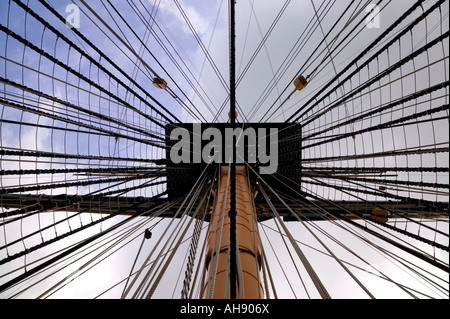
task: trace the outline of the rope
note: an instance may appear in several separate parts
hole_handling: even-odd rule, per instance
[[[280,261],[276,252],[265,230],[265,228],[262,228],[263,231],[265,236],[266,236],[268,242],[271,249],[274,254],[279,266],[280,266],[282,272],[295,298],[297,298],[296,294],[288,277],[283,266]],[[275,293],[275,290],[273,282],[272,283],[272,289]],[[266,260],[267,262],[267,257],[264,257]],[[309,293],[306,290],[307,294]]]
[[[282,227],[287,236],[291,243],[294,249],[297,253],[304,266],[315,286],[320,295],[324,299],[331,299],[331,297],[323,284],[306,257],[296,242],[292,235],[288,229],[282,221],[280,216],[265,192],[263,188],[259,185],[259,189],[263,195],[269,205],[271,209],[274,213],[276,218]],[[270,186],[266,184],[266,185],[277,197],[280,200],[288,207],[277,193],[273,191],[273,190]]]
[[[257,244],[261,243],[261,238],[258,229],[258,224],[256,210],[255,203],[254,199],[250,201],[252,208],[252,222],[253,228],[255,231],[253,233],[253,244],[256,250],[260,245],[262,247],[262,245],[263,244],[259,245]],[[257,251],[255,251],[256,255],[257,263],[255,263],[255,271],[257,275],[258,284],[261,281],[259,267],[261,267],[261,259],[260,261],[261,256],[258,256]],[[252,196],[252,191],[251,193],[252,187],[250,182],[251,180],[250,175],[248,169],[246,171],[247,175],[248,187],[250,192],[250,196]],[[259,298],[262,298],[260,291],[260,289],[258,289],[258,294]],[[267,288],[267,283],[265,282],[263,286]],[[238,268],[240,269],[238,270],[242,272],[242,268]]]
[[[267,279],[267,275],[268,269],[266,271],[266,266],[268,266],[265,259],[265,258],[264,254],[262,259],[261,257],[263,277],[263,281],[265,290],[265,295],[267,299],[270,299],[270,293]],[[270,272],[269,271],[269,276],[271,276]]]
[[[96,263],[84,270],[82,270],[89,265],[130,236],[136,231],[159,216],[171,206],[172,206],[176,203],[161,205],[160,209],[155,208],[151,218],[140,221],[138,220],[134,225],[130,225],[126,228],[122,230],[119,230],[117,234],[112,234],[108,237],[112,239],[106,238],[98,243],[95,243],[76,254],[81,254],[81,252],[87,252],[86,254],[71,262],[71,264],[83,259],[96,250],[103,249],[103,250],[80,267],[75,272],[59,282],[42,294],[37,298],[43,298],[45,294],[56,288],[60,284],[65,282],[65,284],[61,286],[45,297],[45,299],[49,297],[97,265],[116,252],[124,247],[138,237],[135,237],[126,243],[122,245]],[[94,248],[95,245],[100,245],[102,241],[106,242],[98,248]],[[59,271],[66,267],[66,266],[50,274],[55,275]],[[77,274],[79,275],[69,281],[70,276]],[[102,248],[105,246],[112,242],[110,246],[104,249]],[[91,252],[87,251],[91,248],[95,249]],[[152,228],[160,222],[158,221]],[[26,288],[31,288],[34,284]],[[43,280],[50,276],[50,275],[42,279]],[[119,234],[120,231],[124,234]]]
[[[370,79],[361,85],[356,89],[348,93],[344,96],[338,101],[324,111],[316,114],[311,118],[310,118],[305,122],[301,124],[307,125],[325,113],[340,105],[345,101],[350,98],[354,96],[358,93],[369,87],[374,83],[380,81],[384,77],[390,74],[399,68],[415,58],[424,52],[430,49],[434,46],[442,42],[445,38],[449,37],[450,32],[448,31],[443,34],[437,37],[412,53]],[[359,73],[361,70],[361,66],[347,78],[349,78],[358,71]],[[444,82],[440,85],[445,85],[446,82]],[[440,60],[446,60],[444,58]],[[436,63],[440,61],[436,61]],[[448,80],[447,83],[448,86]]]
[[[44,27],[52,31],[56,36],[64,41],[92,63],[123,87],[137,97],[145,104],[158,114],[171,123],[170,119],[150,104],[142,97],[118,78],[111,72],[94,59],[82,49],[72,42],[55,28],[45,20],[20,1],[13,0],[22,8],[44,25]],[[155,102],[165,111],[179,122],[180,122],[175,116],[156,100],[152,96],[148,94],[148,90],[145,90],[125,72],[120,68],[91,42],[76,29],[74,28],[71,30],[74,32],[89,45],[117,70],[129,80],[137,87]],[[43,0],[38,0],[58,18],[65,23],[65,19],[54,9]],[[159,124],[156,121],[155,124]]]
[[[143,214],[136,214],[124,220],[97,234],[90,237],[76,245],[70,248],[56,256],[29,270],[1,285],[0,286],[0,293],[7,289],[13,285],[45,268],[63,258],[82,248],[88,244],[100,238],[110,232],[124,225],[138,216]],[[117,213],[108,216],[105,218],[110,218],[117,215],[121,213],[120,209]],[[62,236],[67,236],[70,232]],[[84,228],[85,226],[79,227]],[[54,241],[53,239],[49,241]]]
[[[181,236],[180,234],[183,225],[186,221],[188,219],[187,216],[192,209],[197,200],[204,189],[205,180],[203,177],[200,187],[198,187],[192,197],[182,215],[180,221],[171,234],[164,245],[159,254],[156,258],[155,264],[159,261],[158,268],[152,272],[154,272],[145,289],[145,291],[152,290],[150,286],[153,281],[153,291],[154,291],[159,284],[159,282],[169,265],[168,261],[163,265],[164,261],[168,255],[169,250],[173,253],[168,257],[171,259],[182,243],[182,239],[192,223],[199,211],[202,202],[198,205],[196,210],[189,222],[185,228],[184,232]],[[172,237],[174,238],[167,249],[167,253],[163,253]],[[143,282],[147,280],[150,275],[152,271],[150,270],[146,276]],[[175,242],[177,238],[180,238],[176,245]],[[177,234],[174,236],[175,232],[178,228]],[[142,296],[143,297],[146,295],[143,291]],[[150,298],[148,292],[146,298]],[[158,270],[162,267],[161,271]]]
[[[205,209],[201,216],[196,220],[196,224],[194,230],[194,234],[193,234],[189,251],[188,263],[186,267],[185,278],[183,282],[183,287],[181,295],[181,299],[187,299],[190,288],[191,278],[194,268],[194,263],[196,255],[199,239],[202,229],[203,222],[205,217],[207,213],[208,205],[212,191],[212,185],[208,192],[208,197],[204,203]],[[206,244],[206,239],[203,244],[203,249]],[[193,282],[195,282],[197,276],[197,272]],[[196,268],[199,269],[200,267]]]
[[[184,236],[194,220],[196,220],[196,226],[194,231],[193,242],[194,240],[198,242],[198,237],[200,236],[201,228],[203,221],[197,217],[199,211],[202,206],[205,202],[206,197],[209,195],[212,185],[206,191],[205,189],[203,196],[197,204],[197,208],[194,213],[186,227],[184,231],[179,238],[177,243],[175,245],[175,249],[173,249],[161,272],[159,274],[155,282],[147,295],[147,298],[151,298],[168,267],[183,240]],[[192,265],[195,258],[195,252],[193,253],[191,249],[191,254],[189,255]],[[198,194],[202,193],[203,186],[198,188]],[[196,198],[191,201],[194,205]],[[188,272],[193,272],[190,268]]]
[[[79,72],[70,67],[54,57],[50,54],[36,46],[16,33],[0,24],[0,30],[36,52],[67,71],[71,73],[75,76],[84,81],[93,87],[104,93],[125,107],[130,109],[147,119],[153,122],[157,122],[153,118],[149,116],[144,112],[139,110],[128,103],[127,102],[111,92],[107,90],[100,85],[96,83]],[[157,124],[161,125],[160,123]]]
[[[391,244],[396,247],[401,249],[410,254],[425,261],[434,266],[444,271],[449,272],[448,264],[446,265],[427,253],[422,251],[423,250],[417,251],[416,245],[411,248],[403,245],[397,241],[389,238],[377,232],[346,217],[338,215],[330,209],[327,213],[361,229],[372,235],[385,241]],[[351,211],[343,207],[339,206],[333,202],[328,200],[324,200],[328,203],[343,210],[347,211],[351,214],[355,214],[356,215],[354,211]],[[321,199],[312,194],[308,195],[314,198]]]
[[[130,293],[131,288],[135,283],[142,272],[144,268],[145,264],[147,264],[149,260],[161,242],[170,227],[178,215],[195,188],[199,185],[203,175],[204,175],[208,167],[207,165],[196,181],[193,185],[186,197],[184,199],[182,203],[167,227],[150,253],[139,270],[132,283],[125,292],[125,297]],[[132,297],[136,298],[137,294],[143,285],[142,281],[138,288],[135,292]],[[147,275],[154,269],[155,263],[153,263]]]
[[[422,96],[431,94],[435,91],[440,90],[444,88],[449,86],[449,81],[445,81],[441,83],[427,88],[423,90],[417,91],[407,96],[385,105],[377,108],[374,110],[367,112],[348,120],[333,126],[327,128],[318,132],[312,133],[303,137],[303,140],[308,140],[315,136],[323,134],[327,132],[349,124],[364,120],[365,119],[387,110],[394,109],[394,107],[401,105],[409,101],[415,100]],[[444,104],[442,111],[446,109]],[[307,147],[311,147],[308,144]]]
[[[192,238],[189,251],[188,260],[185,273],[185,278],[183,282],[183,288],[181,294],[181,299],[186,299],[190,289],[189,289],[191,281],[191,277],[193,272],[196,253],[198,245],[204,219],[204,213],[202,219],[198,218],[196,220],[194,228],[194,232]]]
[[[365,55],[371,50],[398,25],[418,8],[424,0],[419,0],[396,21],[389,27],[374,41],[350,63],[325,86],[321,89],[305,104],[294,113],[287,121],[296,121],[302,117],[311,110],[316,105],[326,97],[322,98],[298,116],[297,115],[303,110],[322,93],[328,88],[330,84],[336,81]],[[343,80],[339,80],[339,82],[330,92],[332,92],[349,80],[354,74],[358,73],[361,68],[366,66],[376,57],[393,43],[394,43],[405,34],[432,12],[446,0],[440,0],[422,15],[404,29],[393,39],[374,55],[362,64],[353,72]],[[325,96],[329,96],[329,93]]]
[[[103,120],[128,128],[132,133],[138,132],[142,134],[159,140],[164,142],[164,137],[153,134],[147,130],[139,128],[137,125],[132,126],[121,120],[113,118],[104,114],[87,109],[67,101],[21,84],[6,78],[0,77],[0,82],[1,82],[24,91],[31,93],[37,96],[40,106],[45,105],[49,108],[55,109],[55,103],[44,102],[41,98],[60,104],[70,109],[75,115],[79,115],[74,111],[82,112],[98,119]],[[103,96],[94,93],[72,84],[53,77],[50,75],[35,69],[21,65],[19,66],[24,67],[38,73],[59,81],[76,89],[99,98],[107,100],[109,102],[113,102],[110,100]],[[99,130],[98,125],[85,126],[94,130]],[[20,98],[20,97],[8,92],[9,96]],[[99,132],[106,131],[106,135],[115,135],[115,133],[108,134],[106,129]],[[65,118],[59,117],[55,117],[62,121],[66,120]],[[17,64],[16,62],[9,60],[7,61],[9,62]],[[26,100],[34,101],[31,97]]]
[[[192,217],[175,245],[175,247],[172,251],[163,267],[162,271],[158,275],[154,283],[146,297],[148,299],[152,297],[162,278],[170,264],[174,256],[183,240],[183,239],[191,225],[194,220],[196,220],[197,215],[207,196],[212,186],[212,183],[208,191],[204,191],[204,193],[198,204],[193,216]],[[199,195],[202,190],[204,185],[202,185],[197,190]],[[192,204],[196,203],[195,202],[197,197],[193,197]]]
[[[375,298],[371,293],[359,280],[341,261],[320,239],[308,226],[308,225],[301,220],[298,215],[294,213],[294,212],[281,198],[277,196],[290,211],[298,220],[309,232],[326,250],[335,260],[351,277],[373,300]],[[264,195],[264,190],[262,190],[262,191]],[[261,185],[259,188],[262,189]],[[274,191],[271,188],[272,192]]]
[[[96,298],[100,297],[102,295],[120,284],[124,283],[127,280],[128,276],[123,279],[119,281],[95,297]],[[155,260],[156,261],[151,261],[151,262],[145,265],[145,267],[147,267],[151,264],[152,264],[157,261]],[[192,238],[190,236],[183,241],[183,244]],[[132,274],[133,277],[137,272],[137,271],[133,273]],[[164,253],[165,256],[167,254],[171,251]]]
[[[308,297],[309,299],[310,297],[310,295],[304,281],[302,276],[301,275],[297,266],[296,262],[295,262],[291,252],[285,239],[283,235],[282,237],[282,232],[280,228],[280,224],[277,219],[275,219],[275,223],[282,240],[288,253],[293,265],[294,265],[296,271],[299,278],[300,278],[302,285],[303,286]]]
[[[206,273],[206,267],[201,267],[199,266],[203,264],[203,261],[206,257],[206,252],[207,242],[206,238],[203,242],[202,248],[200,254],[202,257],[199,261],[196,273],[195,274],[194,279],[192,285],[192,287],[194,287],[197,281],[198,276],[201,268],[202,270],[201,279],[199,284],[201,289],[197,289],[197,298],[200,299],[204,296],[205,281]],[[192,288],[189,295],[189,299],[192,299],[193,297],[194,290]],[[208,227],[206,233],[207,234],[209,233],[211,225],[211,223],[208,223]]]
[[[152,289],[150,286],[152,282],[155,290],[159,282],[160,278],[162,278],[162,275],[166,270],[169,264],[163,265],[164,261],[168,255],[169,251],[176,251],[180,245],[173,246],[177,237],[180,233],[183,225],[187,219],[186,217],[188,213],[192,208],[200,193],[200,189],[203,187],[199,187],[193,195],[186,208],[180,218],[180,222],[178,224],[172,232],[157,256],[156,257],[154,262],[142,281],[136,293],[142,290],[141,298],[150,298],[149,293],[145,292]],[[186,232],[193,219],[191,219],[189,223],[185,229],[185,233]],[[146,282],[148,282],[145,288],[143,290],[142,288]],[[169,230],[170,226],[166,228],[165,234]],[[173,238],[172,242],[169,245],[169,241]],[[165,236],[163,235],[161,239]],[[152,275],[150,279],[148,278]],[[160,272],[161,266],[162,268]]]
[[[122,299],[125,297],[124,293],[128,285],[129,280],[132,274],[133,270],[135,266],[141,251],[144,243],[146,240],[147,239],[144,234],[140,235],[143,237],[139,248],[132,266],[130,270],[130,272],[128,276],[124,287],[122,293],[121,297]]]

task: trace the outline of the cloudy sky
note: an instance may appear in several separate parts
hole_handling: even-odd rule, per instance
[[[2,106],[1,147],[6,148],[108,157],[93,164],[85,159],[34,163],[3,156],[1,170],[49,168],[101,167],[135,165],[133,161],[124,162],[117,158],[164,158],[164,150],[151,144],[146,133],[163,136],[162,124],[175,120],[182,122],[226,122],[229,108],[229,2],[221,0],[46,1],[54,11],[74,25],[72,29],[37,0],[24,2],[48,24],[60,32],[60,37],[14,2],[2,1],[0,5],[0,23],[35,45],[38,51],[27,48],[3,31],[0,35],[0,75],[20,86],[2,84],[3,98],[24,104],[58,118]],[[267,0],[237,0],[236,5],[236,56],[238,121],[254,122],[283,122],[292,118],[306,124],[303,133],[310,134],[420,90],[448,80],[448,37],[446,47],[437,45],[426,55],[421,55],[395,73],[383,78],[352,99],[331,110],[333,103],[448,29],[448,2],[395,45],[366,66],[348,82],[328,94],[315,95],[322,89],[326,91],[338,83],[328,84],[346,66],[351,73],[398,32],[437,1],[426,1],[355,65],[348,64],[417,1],[381,1],[379,15],[372,21],[377,27],[369,28],[364,21],[367,6],[373,1]],[[72,265],[75,256],[64,261],[48,287],[57,283],[64,288],[51,296],[70,297],[93,297],[127,277],[141,242],[140,232],[158,221],[149,220],[137,225],[128,238],[127,228],[121,228],[111,237],[112,243],[100,243],[91,250],[111,245],[111,251],[135,237],[129,244],[86,273],[77,269],[87,269],[98,260],[91,261],[93,254]],[[370,268],[324,235],[324,239],[348,264],[359,265],[352,268],[367,287],[377,292],[376,297],[410,297],[401,289],[370,273],[379,268],[396,281],[433,296],[442,297],[442,293],[409,270],[405,270],[372,246],[358,238],[355,230],[342,224],[320,224],[322,230],[334,235],[374,266]],[[302,155],[306,159],[328,156],[341,156],[432,145],[448,145],[448,119],[411,127],[361,134],[361,140],[348,139],[308,148]],[[349,285],[348,274],[324,253],[323,249],[300,223],[293,223],[288,226],[314,263],[333,296],[346,298],[367,297],[355,283]],[[266,244],[265,249],[272,262],[275,281],[280,284],[279,298],[308,298],[299,276],[291,276],[297,271],[289,256],[294,250],[286,248],[273,220],[261,226],[261,235]],[[405,108],[332,130],[326,138],[371,127],[399,117],[414,114],[449,102],[446,90],[424,101],[419,100]],[[414,158],[414,163],[402,158],[348,160],[336,163],[341,167],[375,166],[448,166],[448,151],[442,155]],[[2,245],[21,234],[35,231],[38,224],[52,224],[63,216],[38,214],[31,223],[3,226]],[[67,174],[1,178],[2,187],[63,182],[69,178]],[[98,218],[94,213],[72,219],[44,232],[42,236],[50,238]],[[156,293],[158,297],[178,297],[183,278],[165,277]],[[354,198],[333,188],[305,184],[304,189],[324,198],[349,200]],[[183,219],[172,224],[165,219],[155,228],[154,237],[168,239],[175,227],[184,227],[189,222]],[[189,240],[185,239],[167,273],[177,275],[185,264]],[[67,192],[82,195],[99,191],[101,185],[64,187],[48,191],[54,195]],[[448,200],[448,193],[416,194],[400,189],[396,194],[437,201]],[[83,112],[72,110],[64,101],[115,120],[94,120]],[[431,183],[448,184],[448,176],[434,173],[417,177]],[[113,221],[105,221],[83,234],[85,238],[122,220],[119,216]],[[163,185],[128,193],[134,196],[151,196],[164,190]],[[31,245],[36,236],[1,252],[4,257]],[[297,92],[291,82],[301,74],[310,81],[304,90]],[[44,290],[38,285],[22,293],[21,297],[35,297]],[[123,282],[102,297],[119,297],[123,288]],[[154,78],[164,79],[169,86],[165,91],[151,84]],[[142,263],[153,248],[147,241],[137,263]],[[70,68],[63,68],[41,55],[38,50],[44,51]],[[36,97],[29,89],[26,94],[21,85],[56,98]],[[448,254],[423,247],[432,254],[436,254],[448,263]],[[10,267],[26,264],[39,257],[31,256]],[[62,246],[78,242],[79,237],[65,240]],[[70,175],[70,181],[80,181],[84,176]],[[297,112],[301,107],[315,104],[310,110]],[[18,121],[34,125],[17,125],[5,121]],[[318,297],[308,282],[310,297]],[[63,37],[79,48],[83,53],[72,48]],[[279,256],[286,271],[278,264],[275,251]],[[4,296],[9,297],[29,283]],[[45,248],[43,255],[56,250]],[[360,195],[366,200],[374,199],[368,195]],[[128,182],[124,186],[133,186],[138,182]],[[314,118],[323,109],[325,114]],[[205,223],[201,238],[206,235]],[[416,233],[415,225],[407,224]],[[448,223],[442,227],[448,233]],[[330,263],[337,267],[322,267]]]

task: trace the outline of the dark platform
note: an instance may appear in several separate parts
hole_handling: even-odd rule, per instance
[[[201,135],[206,129],[215,128],[220,132],[221,140],[217,141],[213,138],[203,140],[199,134],[198,127],[194,128],[194,124],[167,124],[166,129],[166,142],[167,148],[166,152],[167,166],[167,187],[169,198],[175,198],[187,194],[207,165],[203,158],[200,160],[199,152],[213,143],[222,151],[220,163],[214,162],[208,168],[207,172],[212,179],[219,165],[229,165],[225,155],[227,147],[231,147],[227,141],[227,129],[231,129],[230,123],[201,124]],[[247,133],[253,129],[256,133],[264,131],[268,134],[271,129],[276,129],[278,136],[275,146],[270,147],[270,142],[274,143],[274,137],[267,136],[265,153],[268,157],[274,147],[277,147],[277,168],[275,174],[260,174],[263,178],[275,188],[284,190],[286,194],[291,195],[300,190],[301,164],[301,125],[297,123],[237,123],[235,128]],[[247,134],[243,139],[244,145],[240,145],[245,149],[244,160],[251,167],[248,171],[251,182],[256,182],[262,169],[268,166],[268,162],[259,156],[264,150],[259,149],[259,145],[254,145],[255,139],[249,138]],[[171,150],[180,140],[170,140],[172,130],[181,128],[189,132],[190,156],[187,162],[174,163],[170,155]],[[256,149],[256,154],[254,158],[247,153],[252,149]],[[256,141],[262,137],[256,135]]]

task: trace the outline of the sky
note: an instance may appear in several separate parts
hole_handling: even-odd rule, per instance
[[[148,117],[164,122],[173,115],[182,122],[226,122],[228,117],[229,61],[228,2],[221,0],[140,1],[112,1],[121,16],[105,1],[73,1],[80,9],[79,30],[115,63],[116,68],[37,1],[30,1],[27,5],[112,73],[108,75],[55,35],[14,3],[9,6],[5,0],[0,5],[0,22],[92,81],[87,83],[10,38],[3,31],[0,36],[1,51],[0,74],[10,80],[148,132],[160,134],[164,131]],[[357,29],[361,31],[345,48],[319,63],[334,44],[333,38],[342,39],[340,32],[348,21],[352,27],[360,22],[370,1],[359,1],[358,12],[348,11],[321,45],[317,47],[349,2],[341,1],[328,8],[330,1],[266,1],[238,0],[236,4],[236,54],[238,121],[284,122],[343,68],[375,39],[415,1],[382,1],[378,28],[369,28],[362,24]],[[1,109],[1,118],[50,126],[55,129],[1,124],[1,147],[96,156],[135,158],[161,158],[165,151],[146,143],[144,133],[130,132],[119,123],[111,124],[105,120],[94,120],[57,101],[35,100],[17,88],[8,87],[8,93],[17,94],[16,100],[29,102],[34,108],[60,115],[66,122],[5,107]],[[436,45],[426,58],[439,61],[422,72],[410,73],[429,63],[423,55],[370,87],[371,92],[363,94],[306,126],[305,133],[309,134],[348,117],[448,79],[448,44],[446,49]],[[78,271],[79,267],[89,268],[93,264],[88,257],[56,274],[51,283],[80,276],[50,297],[91,298],[128,275],[141,242],[137,234],[157,220],[140,221],[146,224],[139,225],[130,238],[137,238],[88,272]],[[349,139],[307,149],[302,155],[306,158],[348,155],[436,143],[448,144],[448,119],[418,126],[366,133],[357,143]],[[440,32],[443,25],[448,29],[448,2],[442,6],[442,24],[436,23],[436,17],[419,26],[413,34],[371,63],[355,78],[304,115],[304,120],[331,105],[333,101],[366,81]],[[329,267],[336,262],[311,248],[323,249],[300,223],[289,223],[288,227],[317,268],[318,275],[326,281],[331,295],[343,298],[366,298],[360,288],[350,283],[341,267]],[[343,224],[318,225],[344,242],[350,248],[398,281],[442,298],[428,283],[397,265],[351,233],[354,229],[342,231]],[[292,290],[276,260],[276,251],[281,260],[289,260],[292,249],[287,250],[274,222],[269,220],[259,230],[276,247],[264,246],[273,264],[272,275],[281,288],[277,291],[280,298],[307,297],[297,276],[290,276]],[[388,117],[406,116],[448,102],[448,93],[429,101],[411,103],[408,108],[333,130],[329,135],[346,133],[385,122]],[[185,263],[189,240],[185,240],[155,295],[159,297],[178,297],[183,278],[173,279]],[[404,298],[409,297],[388,282],[364,271],[364,263],[352,269],[379,298]],[[18,251],[38,240],[60,234],[101,217],[95,214],[87,214],[62,223],[12,248]],[[58,214],[38,214],[24,224],[17,223],[3,231],[3,240],[36,229],[36,225],[47,225],[65,217]],[[84,160],[43,163],[9,161],[5,155],[1,163],[3,170],[21,169],[81,167],[90,161]],[[16,178],[1,177],[1,187],[70,180],[77,181],[86,177],[62,174],[51,177],[47,175]],[[341,167],[374,166],[412,166],[418,159],[412,156],[409,160],[402,158],[349,160],[338,163]],[[182,219],[171,224],[166,219],[155,227],[153,242],[146,242],[136,266],[151,252],[158,238],[170,239],[164,230],[182,226],[189,221]],[[324,197],[348,200],[349,196],[332,188],[308,185],[307,190]],[[64,239],[60,247],[66,246],[112,225],[125,217],[101,223],[77,237]],[[448,166],[448,152],[438,156],[421,155],[418,166]],[[100,190],[99,185],[53,189],[50,194],[69,193],[86,194]],[[350,263],[358,263],[358,258],[349,254],[327,237],[319,235],[337,254]],[[291,81],[300,74],[311,77],[307,87],[287,98],[294,89]],[[66,11],[71,1],[46,1],[63,17],[71,18],[72,11]],[[92,134],[94,126],[132,136],[135,140]],[[421,180],[448,185],[448,174],[422,174]],[[154,87],[151,80],[157,76],[167,80],[169,90],[161,90]],[[128,195],[149,196],[163,191],[162,187],[144,189]],[[28,290],[18,297],[34,297],[43,290],[41,285]],[[154,103],[149,94],[168,109],[159,113],[147,106]],[[115,298],[120,297],[123,284],[101,296]],[[101,165],[131,165],[136,163],[112,160],[97,162]],[[448,192],[441,196],[422,194],[421,198],[448,201]],[[80,127],[68,121],[74,118],[83,123],[83,133],[69,131]],[[287,275],[296,272],[292,263],[284,263]],[[310,24],[317,22],[315,9],[322,22],[310,33]],[[122,227],[113,239],[119,241],[127,232]],[[431,254],[439,254],[448,264],[448,253],[431,250]],[[37,256],[20,259],[19,264],[27,264]],[[424,1],[424,11],[436,1]],[[448,223],[443,223],[442,230],[448,234]],[[417,231],[411,223],[405,224],[413,232]],[[43,255],[55,250],[44,248]],[[448,281],[449,274],[438,274]],[[122,186],[133,186],[137,182],[129,182]],[[398,195],[411,194],[400,189]],[[370,241],[385,245],[370,236]],[[310,297],[317,298],[313,288]],[[413,20],[409,17],[401,26]],[[207,232],[204,223],[202,237]],[[351,65],[350,71],[359,66]]]

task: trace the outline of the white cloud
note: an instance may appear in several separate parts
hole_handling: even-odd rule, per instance
[[[207,33],[210,27],[209,19],[197,10],[200,7],[195,7],[191,5],[187,4],[183,1],[178,2],[185,14],[189,19],[196,31],[199,35],[203,35]],[[180,10],[177,6],[174,1],[170,0],[162,0],[159,9],[164,13],[172,16],[178,20],[171,22],[173,23],[181,23],[181,30],[186,33],[190,35],[191,31],[186,23],[184,18]]]

